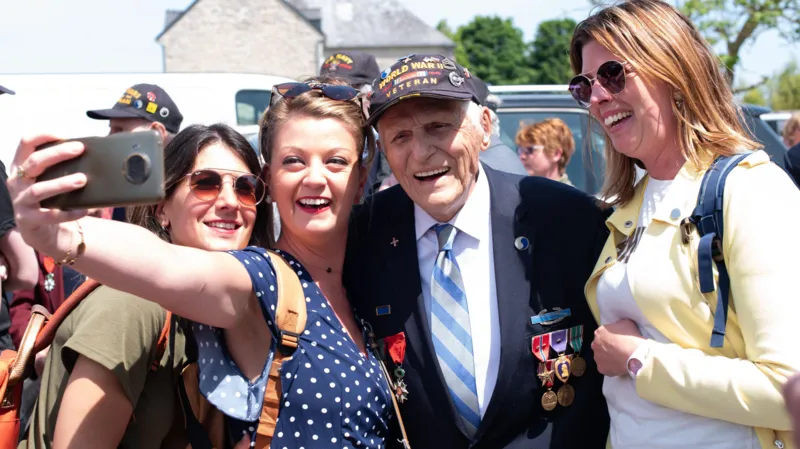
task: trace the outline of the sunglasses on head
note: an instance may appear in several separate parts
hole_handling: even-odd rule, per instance
[[[616,61],[607,61],[599,66],[597,70],[596,78],[591,79],[584,75],[577,75],[570,81],[569,90],[573,98],[583,107],[588,108],[590,105],[593,84],[596,80],[609,94],[616,95],[624,90],[626,82],[626,76],[623,63]]]
[[[199,199],[203,201],[208,201],[215,200],[220,195],[223,186],[227,181],[224,180],[225,175],[214,169],[202,169],[186,175],[189,179],[191,192]],[[259,177],[250,173],[225,170],[226,173],[241,173],[233,179],[232,185],[238,201],[242,206],[251,207],[256,205],[262,201],[266,190],[265,185]]]
[[[365,117],[368,118],[368,105],[363,98],[362,92],[348,85],[335,85],[319,83],[312,83],[291,82],[275,85],[272,90],[272,96],[270,100],[270,107],[278,102],[283,98],[292,99],[312,90],[319,90],[326,97],[333,100],[342,101],[350,101],[358,99]]]

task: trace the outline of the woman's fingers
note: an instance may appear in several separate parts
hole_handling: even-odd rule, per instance
[[[70,192],[81,188],[85,186],[87,181],[86,176],[81,173],[76,173],[51,180],[39,182],[31,185],[20,192],[16,197],[14,203],[15,207],[26,206],[34,206],[38,208],[41,201],[63,193]]]
[[[33,179],[39,176],[48,168],[59,163],[76,157],[83,153],[85,149],[84,144],[80,142],[66,142],[61,144],[56,145],[38,151],[18,150],[17,155],[28,154],[28,157],[22,160],[18,164],[15,156],[15,165],[12,169],[11,178],[18,177],[21,169],[25,178]],[[20,144],[20,148],[32,145],[24,142]]]

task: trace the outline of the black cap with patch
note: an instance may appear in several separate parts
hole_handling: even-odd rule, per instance
[[[334,76],[344,78],[352,85],[367,84],[371,84],[374,79],[380,75],[380,69],[374,55],[356,50],[344,50],[336,53],[328,57],[320,68],[320,75]]]
[[[438,98],[452,100],[471,100],[482,105],[481,94],[474,83],[474,78],[467,68],[462,67],[445,56],[432,54],[413,54],[398,60],[395,64],[383,71],[373,84],[373,92],[370,99],[370,113],[369,124],[374,124],[383,112],[391,106],[404,99],[418,97]]]
[[[178,134],[183,119],[182,115],[173,101],[165,91],[157,85],[147,84],[137,84],[126,90],[114,106],[110,109],[87,111],[87,116],[93,119],[104,120],[119,118],[138,118],[163,124],[167,131]]]
[[[14,95],[15,93],[15,92],[5,87],[1,86],[0,87],[0,94],[7,94]]]

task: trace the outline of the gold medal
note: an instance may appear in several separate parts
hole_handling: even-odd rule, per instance
[[[575,394],[573,387],[565,383],[558,391],[557,396],[557,402],[561,405],[565,407],[569,406],[573,403]]]
[[[579,356],[575,356],[572,361],[571,366],[571,374],[577,377],[581,377],[586,371],[586,363],[584,359]]]
[[[555,361],[554,366],[555,370],[555,374],[561,382],[566,383],[570,375],[571,369],[571,362],[569,357],[562,355]]]
[[[554,410],[559,402],[557,394],[551,390],[547,390],[543,395],[541,401],[542,406],[546,411],[550,411]]]

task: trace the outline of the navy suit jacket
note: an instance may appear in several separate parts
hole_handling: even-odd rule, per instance
[[[417,256],[413,203],[399,185],[377,194],[355,210],[352,218],[345,269],[345,285],[359,317],[370,323],[378,339],[404,332],[408,344],[402,365],[409,392],[401,410],[412,449],[459,449],[604,448],[608,433],[608,414],[602,392],[602,378],[593,361],[591,343],[596,325],[584,297],[584,287],[606,238],[605,215],[587,195],[572,187],[540,177],[523,177],[500,172],[484,166],[490,189],[494,260],[501,342],[500,362],[497,382],[481,424],[473,441],[467,438],[443,378],[433,347],[428,319],[423,302]],[[537,376],[537,360],[531,350],[531,339],[535,335],[580,325],[584,325],[583,357],[587,360],[587,374],[568,380],[576,391],[574,404],[547,412],[541,406],[543,390]],[[550,326],[532,325],[531,316],[554,308],[571,309],[571,317]],[[526,236],[531,242],[526,250],[515,249],[514,241],[519,236]],[[378,313],[377,307],[391,305],[391,314]],[[390,360],[389,372],[395,369]]]

